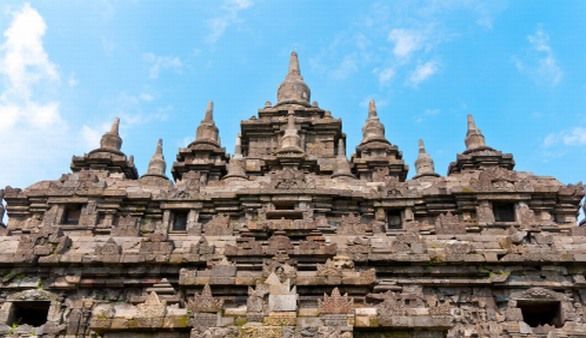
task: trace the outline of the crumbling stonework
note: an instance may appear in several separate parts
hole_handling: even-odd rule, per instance
[[[269,102],[253,117],[242,122],[233,157],[222,149],[210,102],[192,143],[179,150],[171,170],[173,180],[168,178],[160,140],[145,174],[139,177],[132,157],[122,153],[118,118],[102,139],[99,148],[72,159],[71,172],[56,180],[39,182],[23,190],[10,187],[0,190],[0,222],[6,209],[10,222],[0,225],[0,336],[92,337],[290,338],[319,337],[586,337],[586,231],[575,222],[584,190],[582,185],[564,185],[555,179],[514,171],[513,156],[487,146],[484,136],[470,115],[464,150],[449,167],[447,176],[439,175],[421,140],[414,177],[407,181],[408,168],[399,149],[387,139],[374,102],[370,103],[361,141],[349,161],[346,156],[346,140],[341,121],[309,99],[312,92],[302,78],[296,53],[292,53],[288,73],[278,90],[276,105]]]

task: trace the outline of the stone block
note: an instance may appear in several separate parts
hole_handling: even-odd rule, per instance
[[[292,295],[269,295],[269,311],[274,312],[280,312],[297,311],[297,293]]]
[[[355,326],[358,327],[373,327],[377,326],[377,323],[376,316],[358,316],[358,314],[355,318]]]
[[[299,316],[302,317],[315,317],[319,316],[319,308],[300,308],[298,311]]]
[[[219,321],[219,317],[217,314],[207,313],[194,313],[192,319],[192,326],[197,327],[212,327],[217,326]]]
[[[251,325],[251,323],[248,323],[240,328],[240,333],[239,338],[283,338],[283,329],[279,326],[269,326]]]
[[[239,306],[241,307],[233,308],[228,308],[224,309],[224,316],[235,316],[233,317],[242,316],[246,316],[247,310],[246,306]]]
[[[359,307],[361,308],[356,308],[354,309],[356,316],[376,316],[377,314],[377,308],[373,307]]]
[[[297,317],[295,312],[280,312],[276,313],[271,313],[263,319],[263,324],[271,326],[294,326],[296,323],[296,319]]]

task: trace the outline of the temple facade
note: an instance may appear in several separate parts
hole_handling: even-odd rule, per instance
[[[179,149],[168,175],[160,139],[145,174],[139,175],[132,157],[123,153],[118,118],[103,136],[98,148],[71,160],[71,172],[56,180],[40,181],[23,190],[8,186],[0,192],[0,222],[5,211],[10,221],[0,227],[0,336],[41,337],[283,338],[482,337],[586,337],[586,228],[577,226],[577,217],[584,191],[582,184],[566,185],[553,178],[515,171],[513,155],[491,148],[472,116],[468,116],[464,149],[449,166],[446,177],[438,173],[421,139],[411,180],[401,150],[387,138],[374,101],[370,102],[362,130],[362,139],[349,159],[341,120],[311,100],[311,91],[301,75],[297,54],[292,52],[286,77],[278,88],[276,103],[266,102],[255,117],[243,121],[231,155],[222,146],[210,101],[191,143]]]

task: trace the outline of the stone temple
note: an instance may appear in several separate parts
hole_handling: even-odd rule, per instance
[[[222,147],[211,101],[196,131],[195,139],[178,153],[167,178],[161,140],[157,144],[146,173],[139,175],[132,158],[123,152],[118,118],[102,138],[98,148],[72,159],[71,172],[56,180],[41,181],[25,189],[7,187],[0,191],[9,221],[0,228],[0,336],[217,338],[370,337],[586,337],[586,231],[575,223],[584,191],[582,184],[564,185],[554,178],[515,171],[513,155],[491,148],[472,116],[468,116],[464,150],[450,164],[446,176],[439,175],[421,140],[413,178],[407,179],[408,168],[398,147],[388,140],[374,101],[370,103],[362,130],[362,140],[348,160],[342,121],[310,100],[310,89],[303,79],[296,54],[292,52],[286,77],[278,88],[276,104],[267,102],[255,117],[242,121],[233,156]]]

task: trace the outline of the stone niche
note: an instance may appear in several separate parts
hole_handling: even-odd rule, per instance
[[[568,298],[565,294],[539,287],[535,287],[530,289],[512,294],[509,306],[509,316],[513,316],[516,318],[508,318],[520,320],[533,329],[538,329],[548,328],[550,329],[563,327],[566,317],[573,317],[573,308]]]
[[[61,303],[58,296],[50,292],[39,289],[32,289],[10,294],[0,309],[0,322],[8,326],[17,328],[21,326],[27,326],[37,328],[43,327],[47,324],[52,323],[54,324],[59,322],[61,315],[60,311],[61,307]],[[47,333],[48,329],[43,331]]]

